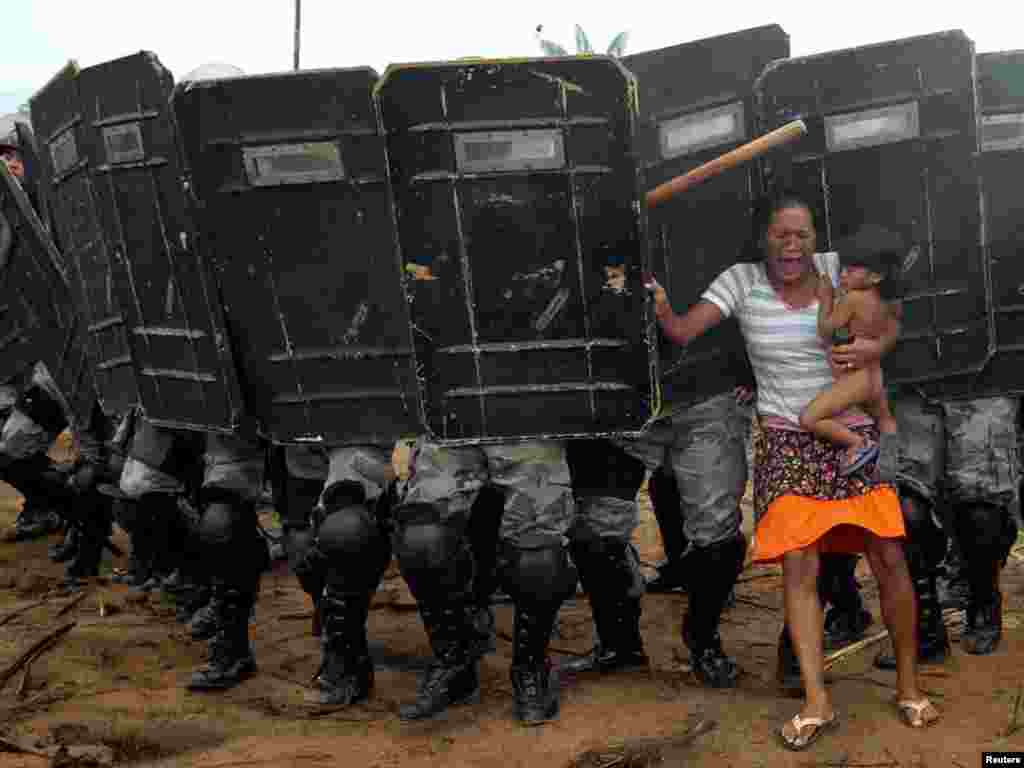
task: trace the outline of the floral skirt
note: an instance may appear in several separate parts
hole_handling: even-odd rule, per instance
[[[879,483],[877,461],[848,477],[840,477],[839,470],[845,448],[817,438],[811,433],[763,426],[754,442],[754,501],[756,526],[753,559],[759,562],[778,562],[785,553],[817,544],[821,552],[864,553],[869,535],[885,538],[903,538],[905,531],[898,495],[890,486]],[[851,428],[856,432],[877,441],[877,427],[872,424]]]

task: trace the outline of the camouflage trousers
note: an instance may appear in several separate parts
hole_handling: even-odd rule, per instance
[[[733,393],[725,393],[684,409],[679,409],[651,425],[640,438],[623,438],[616,441],[628,454],[642,461],[650,472],[668,466],[674,475],[680,492],[684,533],[693,546],[703,547],[735,538],[740,532],[742,522],[740,504],[745,492],[748,475],[746,444],[753,414],[749,408],[739,405]]]
[[[539,441],[467,447],[444,447],[426,438],[420,438],[413,446],[410,457],[410,474],[399,505],[424,504],[434,507],[445,524],[463,528],[468,521],[473,504],[484,485],[491,484],[504,492],[504,507],[499,534],[501,540],[515,546],[537,537],[567,542],[566,535],[574,519],[575,509],[564,443],[557,441]]]
[[[202,487],[230,491],[248,501],[258,501],[262,494],[266,461],[263,443],[259,440],[232,435],[211,434],[203,435],[189,431],[157,427],[142,419],[132,439],[129,455],[125,460],[119,483],[121,492],[133,500],[150,493],[179,494],[185,492],[187,484],[183,465],[172,458],[176,455],[193,451],[202,452]]]
[[[38,423],[16,403],[11,406],[9,415],[0,431],[0,456],[9,461],[15,461],[46,453],[57,438],[59,431],[49,429]],[[45,365],[37,362],[29,378],[29,386],[37,386],[62,405],[69,424],[73,424],[73,418],[62,394]]]
[[[1018,452],[1018,430],[1019,402],[1016,398],[996,397],[931,404],[915,393],[895,389],[889,397],[898,423],[898,449],[880,457],[880,470],[883,479],[909,490],[937,506],[940,499],[952,505],[976,503],[990,504],[1009,510],[1020,526],[1019,498],[1020,468]]]
[[[384,494],[395,478],[392,463],[392,446],[378,445],[357,445],[326,448],[315,446],[286,446],[285,451],[285,463],[289,476],[304,480],[317,480],[322,482],[324,491],[342,482],[354,483],[362,488],[368,503],[374,502]]]

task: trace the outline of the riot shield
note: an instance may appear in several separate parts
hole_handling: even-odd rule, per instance
[[[241,368],[246,403],[260,423],[264,435],[275,442],[320,441],[331,444],[395,441],[399,436],[418,433],[420,419],[413,372],[407,313],[401,291],[386,173],[385,147],[377,129],[371,95],[376,73],[363,67],[180,83],[172,99],[203,239],[219,275],[232,339]]]
[[[789,36],[775,24],[629,56],[622,60],[638,79],[641,128],[640,154],[644,164],[646,189],[653,188],[753,139],[756,128],[752,85],[769,62],[789,56]],[[758,164],[752,164],[721,175],[648,211],[648,233],[655,274],[680,312],[697,302],[708,285],[726,268],[752,257],[745,250],[751,237],[753,204],[762,191],[762,176]],[[697,402],[754,380],[737,322],[727,321],[684,348],[660,337],[661,389],[665,401],[679,406]]]
[[[951,398],[1024,394],[1024,270],[1021,259],[1024,254],[1024,203],[1017,188],[1024,169],[1024,51],[981,54],[977,55],[977,80],[980,117],[980,172],[984,203],[985,241],[990,272],[995,351],[987,365],[978,373],[944,380],[929,388],[936,397]]]
[[[657,356],[641,276],[647,253],[635,152],[637,111],[635,79],[617,62],[605,57],[479,61],[390,66],[374,93],[386,141],[420,390],[429,430],[436,439],[454,443],[626,433],[639,430],[657,408]]]
[[[135,375],[127,339],[127,330],[115,289],[112,254],[102,228],[97,208],[97,192],[87,148],[89,137],[89,119],[80,97],[77,68],[70,66],[64,69],[30,100],[32,121],[38,137],[43,183],[52,207],[54,238],[61,249],[76,310],[85,325],[91,384],[104,410],[110,413],[123,412],[138,402]],[[84,419],[90,415],[87,409],[75,414]]]
[[[23,377],[37,361],[44,363],[75,414],[82,416],[91,404],[87,375],[88,368],[80,324],[75,312],[62,260],[22,187],[10,174],[4,164],[0,162],[0,216],[9,228],[9,245],[0,256],[0,383],[20,386]]]
[[[77,102],[82,121],[77,130],[78,150],[85,165],[80,174],[88,180],[94,227],[105,244],[102,278],[113,281],[113,302],[109,307],[121,320],[115,334],[128,345],[115,348],[122,357],[130,349],[139,395],[148,421],[161,427],[229,431],[236,425],[242,411],[240,392],[225,334],[222,310],[213,274],[196,249],[182,182],[181,164],[169,103],[174,80],[153,53],[142,52],[81,70],[76,82]],[[97,325],[111,317],[95,317]]]
[[[899,234],[908,245],[903,272],[906,291],[903,297],[902,329],[895,351],[883,359],[887,380],[896,383],[935,382],[953,375],[980,370],[988,358],[991,335],[988,311],[987,272],[982,252],[980,191],[975,163],[977,140],[973,44],[962,32],[954,31],[778,62],[767,69],[756,87],[764,131],[800,116],[810,129],[791,155],[777,155],[772,161],[774,183],[801,191],[817,209],[819,250],[824,250],[870,223]]]

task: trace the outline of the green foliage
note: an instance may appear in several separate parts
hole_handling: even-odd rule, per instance
[[[536,32],[539,45],[544,55],[554,57],[569,56],[567,49],[556,43],[541,37],[542,25],[538,25]],[[575,30],[576,55],[594,55],[595,52],[586,34],[581,26],[577,24]],[[628,31],[623,31],[614,37],[607,49],[607,55],[619,58],[624,55],[629,35]]]

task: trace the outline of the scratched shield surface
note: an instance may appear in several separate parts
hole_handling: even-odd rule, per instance
[[[622,62],[638,79],[641,122],[640,153],[644,166],[645,188],[651,189],[753,139],[757,128],[752,85],[769,62],[789,56],[789,36],[780,26],[769,25],[625,57]],[[755,257],[745,250],[752,233],[752,213],[755,201],[763,192],[761,168],[754,162],[716,177],[648,211],[648,230],[654,274],[667,291],[679,313],[696,303],[709,284],[726,268]],[[754,380],[736,320],[728,320],[684,348],[659,335],[662,393],[666,402],[679,406],[698,402]]]
[[[0,253],[0,383],[18,385],[23,375],[37,362],[43,361],[65,395],[73,402],[76,382],[80,388],[85,379],[87,359],[61,257],[23,190],[10,174],[4,164],[0,163],[0,212],[13,234],[9,249]]]
[[[770,130],[800,115],[810,130],[788,153],[777,153],[770,159],[779,184],[800,190],[817,209],[819,250],[825,250],[866,224],[881,226],[901,235],[908,247],[902,270],[905,283],[901,334],[894,351],[883,360],[887,381],[920,384],[935,383],[952,375],[977,372],[987,363],[992,342],[988,272],[982,245],[981,195],[976,160],[979,145],[976,118],[973,42],[958,30],[783,61],[770,65],[756,87],[763,130]]]
[[[635,144],[637,113],[635,80],[615,59],[590,58],[478,61],[389,67],[374,92],[386,136],[406,292],[410,305],[418,376],[429,430],[435,438],[452,443],[624,433],[639,430],[657,407],[657,359],[641,277],[646,251]]]
[[[50,202],[54,239],[61,250],[76,311],[85,327],[83,332],[85,349],[89,362],[85,375],[92,390],[108,413],[122,412],[138,402],[138,393],[124,321],[116,294],[111,251],[101,226],[91,162],[87,155],[88,132],[87,123],[79,93],[78,70],[69,64],[30,100],[32,121],[39,145],[42,180]],[[73,406],[77,416],[84,418],[89,414]]]
[[[977,373],[943,380],[928,388],[934,396],[952,398],[1024,394],[1024,202],[1019,189],[1024,173],[1024,51],[980,53],[977,57],[978,100],[980,113],[980,171],[984,203],[986,256],[991,278],[994,347],[985,367]]]
[[[377,76],[370,68],[358,68],[223,79],[180,84],[172,98],[205,242],[216,266],[243,378],[246,402],[260,422],[264,434],[276,442],[385,443],[420,431],[420,415],[413,370],[408,315],[401,291],[391,206],[388,195],[384,143],[378,132],[371,95]]]
[[[120,319],[137,375],[138,392],[148,420],[157,425],[203,430],[231,430],[237,423],[242,409],[239,389],[224,328],[223,312],[213,275],[197,248],[186,204],[179,153],[169,103],[174,79],[153,53],[143,52],[82,70],[78,78],[78,94],[83,123],[83,151],[100,230],[106,242],[110,275],[118,311],[109,321]]]

